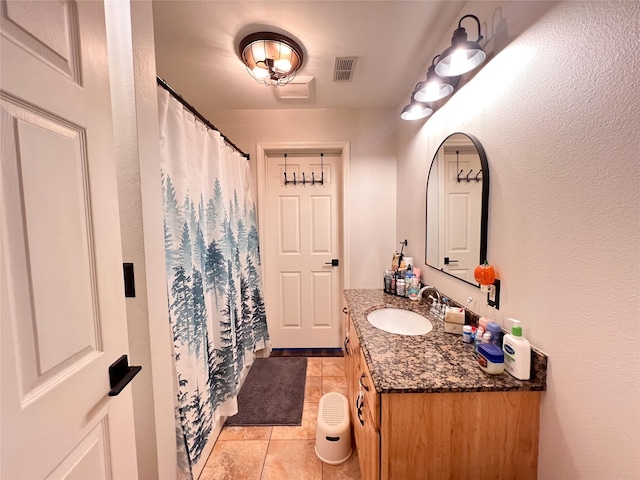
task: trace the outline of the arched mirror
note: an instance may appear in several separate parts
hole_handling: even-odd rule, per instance
[[[426,239],[426,265],[446,273],[470,284],[478,286],[474,278],[474,267],[486,260],[489,183],[489,171],[486,155],[482,146],[475,137],[462,133],[454,133],[445,139],[437,150],[432,162],[427,182]]]

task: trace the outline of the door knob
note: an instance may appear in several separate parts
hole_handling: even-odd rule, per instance
[[[339,259],[333,259],[329,262],[325,262],[325,265],[330,265],[334,267],[340,266],[339,265]]]

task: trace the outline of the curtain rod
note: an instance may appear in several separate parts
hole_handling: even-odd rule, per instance
[[[225,142],[227,144],[243,156],[248,160],[250,159],[250,155],[244,152],[238,147],[216,127],[200,113],[180,95],[169,86],[165,80],[156,75],[157,83],[166,90],[177,100],[195,116],[204,123],[207,127],[216,131],[221,135]]]

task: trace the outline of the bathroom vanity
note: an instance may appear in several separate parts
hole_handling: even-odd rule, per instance
[[[374,290],[345,290],[345,362],[350,411],[363,480],[371,479],[482,478],[503,478],[536,479],[537,473],[539,414],[541,392],[546,389],[546,357],[537,350],[532,353],[532,377],[530,381],[519,381],[508,374],[488,375],[477,366],[472,345],[463,343],[460,335],[445,334],[442,320],[431,315],[425,299],[417,303]],[[388,333],[373,326],[367,320],[367,313],[387,306],[411,310],[428,318],[433,323],[433,330],[425,335],[411,336]]]

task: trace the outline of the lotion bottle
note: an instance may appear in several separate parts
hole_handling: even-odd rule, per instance
[[[529,380],[531,367],[531,347],[529,341],[522,337],[522,328],[519,324],[519,320],[512,320],[511,334],[505,334],[503,340],[503,345],[505,369],[511,375],[520,380]]]

